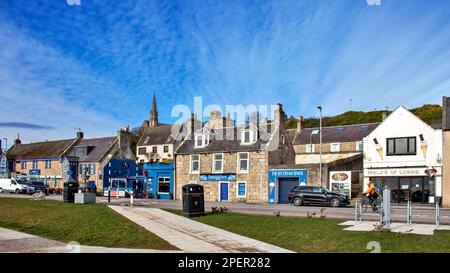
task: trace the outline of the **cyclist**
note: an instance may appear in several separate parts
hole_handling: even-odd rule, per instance
[[[373,182],[371,181],[367,182],[368,188],[363,194],[366,198],[368,198],[370,204],[374,212],[378,210],[378,209],[376,206],[376,202],[375,202],[379,195],[379,192],[377,188]]]

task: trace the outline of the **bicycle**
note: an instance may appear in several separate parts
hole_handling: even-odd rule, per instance
[[[368,211],[369,205],[372,209],[372,212],[376,212],[379,213],[380,211],[377,206],[377,204],[379,200],[381,195],[374,199],[368,197],[364,195],[362,197],[361,207],[361,211],[364,213]]]

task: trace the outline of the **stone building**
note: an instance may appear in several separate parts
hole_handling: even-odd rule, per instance
[[[23,179],[40,181],[45,183],[52,192],[61,192],[64,181],[84,182],[82,176],[83,174],[87,175],[87,182],[91,183],[91,188],[95,185],[98,191],[102,191],[104,186],[105,180],[112,176],[116,177],[119,176],[136,175],[135,157],[130,147],[130,132],[126,129],[121,129],[116,136],[99,138],[85,139],[83,132],[78,132],[75,139],[59,140],[22,144],[19,138],[14,141],[14,145],[7,151],[7,159],[13,163],[11,176],[18,177]],[[117,161],[126,162],[127,169],[115,164],[113,168],[108,168],[111,163]]]
[[[128,176],[135,176],[137,171],[135,162],[136,158],[134,154],[131,150],[131,145],[130,140],[131,134],[127,128],[123,128],[118,131],[116,136],[85,139],[82,133],[79,139],[69,150],[66,154],[68,158],[77,163],[77,173],[75,181],[79,183],[84,182],[85,177],[87,182],[91,184],[91,188],[95,186],[98,191],[103,191],[103,189],[109,185],[109,178],[114,177],[120,177],[124,178]],[[113,162],[121,163],[112,165]]]
[[[443,146],[442,155],[442,200],[441,202],[443,207],[450,207],[450,98],[445,96],[443,98],[443,104],[442,127]]]
[[[175,199],[181,199],[181,189],[184,184],[201,184],[205,188],[205,201],[220,201],[258,203],[264,203],[269,202],[269,192],[268,173],[271,165],[294,164],[294,152],[290,138],[285,126],[285,116],[280,103],[275,111],[273,121],[251,123],[244,125],[234,125],[229,115],[225,120],[219,113],[212,113],[210,121],[200,129],[194,130],[192,121],[186,126],[191,129],[191,134],[183,140],[176,152],[176,168]],[[216,119],[224,121],[219,123]]]
[[[75,145],[82,136],[82,134],[77,134],[77,138],[64,140],[49,141],[26,144],[23,145],[18,135],[12,147],[7,152],[7,157],[9,161],[13,163],[11,176],[25,179],[38,180],[43,181],[48,185],[51,190],[61,189],[63,181],[62,178],[62,163],[70,148]]]
[[[359,124],[338,126],[322,127],[322,145],[320,145],[320,128],[304,128],[304,120],[301,115],[295,132],[290,131],[293,136],[293,144],[295,152],[295,166],[291,166],[292,168],[303,169],[307,170],[308,174],[307,183],[313,185],[320,185],[320,162],[322,162],[322,186],[331,190],[344,193],[352,197],[356,197],[360,191],[363,179],[363,138],[373,131],[378,125],[378,123]]]
[[[137,162],[141,164],[145,163],[168,162],[172,162],[174,159],[174,154],[176,146],[181,142],[177,141],[177,136],[183,125],[173,125],[160,123],[158,120],[158,114],[155,94],[153,97],[152,105],[148,121],[144,121],[143,126],[142,133],[137,145]]]

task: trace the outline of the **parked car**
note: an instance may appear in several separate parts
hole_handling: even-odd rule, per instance
[[[15,178],[10,178],[8,179],[0,179],[0,186],[4,192],[13,192],[17,194],[21,193],[25,193],[27,190],[27,186],[24,180],[20,180]]]
[[[46,185],[42,182],[33,182],[35,181],[28,183],[27,192],[28,194],[32,194],[37,192],[40,191],[44,193],[46,193],[46,189],[47,189]]]
[[[339,193],[329,191],[323,187],[315,186],[298,186],[291,190],[288,194],[288,199],[290,204],[294,204],[295,206],[299,206],[307,204],[318,205],[326,205],[330,206],[335,207],[345,206],[350,204],[350,199],[347,195]]]

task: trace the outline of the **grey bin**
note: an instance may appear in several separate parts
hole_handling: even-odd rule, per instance
[[[63,185],[63,199],[64,203],[74,203],[75,197],[75,193],[79,192],[78,191],[78,183],[72,182],[65,182]]]
[[[201,216],[205,215],[204,204],[204,187],[200,185],[194,184],[187,184],[182,187],[182,191],[183,215],[190,217]]]

